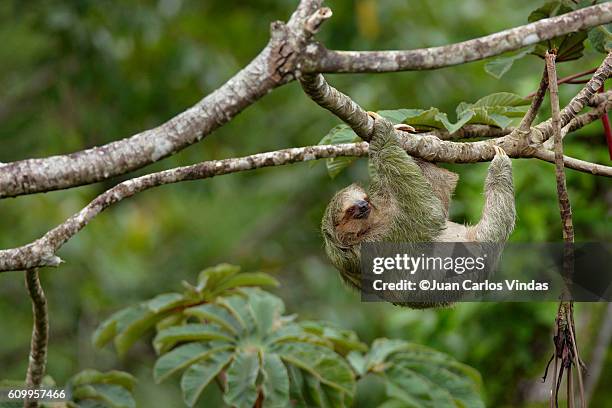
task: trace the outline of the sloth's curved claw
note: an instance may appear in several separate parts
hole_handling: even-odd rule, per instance
[[[381,117],[377,112],[371,111],[367,111],[366,114],[374,120],[378,120],[382,118]]]
[[[414,133],[416,132],[415,128],[411,126],[406,124],[401,123],[399,124],[394,125],[394,128],[399,131]]]
[[[495,155],[498,156],[504,157],[508,157],[507,153],[505,152],[503,148],[497,145],[493,145],[493,149],[495,150]]]

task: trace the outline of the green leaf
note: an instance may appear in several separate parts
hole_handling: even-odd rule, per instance
[[[366,371],[366,362],[365,358],[363,354],[356,351],[352,351],[346,357],[351,366],[357,375],[361,376],[365,375]]]
[[[253,316],[244,297],[235,295],[235,296],[220,298],[217,303],[219,305],[225,308],[238,322],[242,328],[242,330],[248,333],[252,332],[255,328],[255,324]]]
[[[218,293],[238,287],[253,286],[267,286],[278,287],[279,283],[276,279],[265,273],[255,272],[253,273],[240,273],[228,278],[218,285],[216,292]]]
[[[512,93],[502,92],[488,95],[471,104],[464,102],[460,103],[456,109],[458,117],[463,116],[466,111],[471,112],[471,117],[467,123],[474,124],[474,123],[491,125],[505,128],[511,124],[512,118],[521,117],[525,114],[529,100]]]
[[[501,92],[499,93],[494,93],[481,98],[472,104],[471,106],[476,107],[494,108],[501,107],[509,107],[526,106],[530,104],[530,100],[527,99],[515,94],[507,92]]]
[[[333,344],[328,340],[318,335],[306,332],[302,327],[296,324],[289,324],[281,327],[277,329],[266,339],[268,344],[288,342],[293,343],[300,342],[320,345],[329,348],[333,347]]]
[[[195,405],[203,391],[208,385],[224,368],[232,359],[234,353],[226,352],[222,352],[213,355],[210,359],[197,363],[191,366],[186,370],[181,379],[181,389],[183,394],[183,398],[186,404],[191,407]]]
[[[169,350],[179,342],[210,340],[220,340],[232,343],[234,339],[219,328],[209,324],[187,324],[182,326],[173,326],[158,332],[153,342],[155,348],[158,353],[161,354]]]
[[[560,1],[551,1],[546,3],[529,14],[528,18],[528,22],[531,23],[543,19],[562,14],[570,10],[567,8],[562,8],[562,5]]]
[[[412,408],[416,405],[408,405],[405,403],[399,400],[395,399],[389,399],[377,407],[378,408]]]
[[[409,370],[426,379],[436,387],[445,390],[448,395],[456,402],[468,407],[484,407],[483,401],[478,393],[478,388],[470,380],[470,378],[462,376],[442,366],[425,361],[414,360],[410,361],[397,360],[396,366]]]
[[[321,145],[336,144],[353,143],[361,140],[348,125],[344,124],[340,124],[331,129],[320,141],[318,144]]]
[[[337,144],[352,143],[362,141],[347,124],[340,124],[331,129],[320,141],[318,145]],[[333,179],[345,169],[349,167],[356,159],[355,157],[336,157],[334,158],[330,158],[325,161],[329,177]]]
[[[159,384],[174,374],[183,370],[201,360],[208,359],[210,355],[226,351],[233,348],[226,343],[221,345],[215,342],[206,343],[200,342],[194,342],[179,346],[160,357],[156,362],[153,371],[155,381]]]
[[[589,30],[588,34],[588,38],[594,49],[599,52],[607,54],[612,48],[612,24],[608,24],[606,25],[602,25]]]
[[[326,166],[329,177],[333,179],[352,164],[352,163],[356,161],[356,157],[349,157],[341,156],[339,157],[330,158],[326,160]]]
[[[135,305],[118,311],[113,314],[100,325],[93,334],[93,342],[98,347],[102,347],[115,337],[118,333],[125,329],[131,323],[140,319],[149,312],[139,305]]]
[[[258,394],[256,382],[260,368],[258,352],[254,351],[242,351],[235,356],[233,361],[227,371],[227,391],[224,396],[224,400],[228,405],[238,408],[252,408],[256,401]]]
[[[224,263],[215,266],[207,268],[200,272],[198,279],[198,287],[201,291],[205,290],[211,292],[217,289],[218,285],[230,277],[239,273],[241,267]]]
[[[289,384],[290,385],[289,392],[290,398],[295,407],[304,408],[308,406],[305,393],[304,392],[305,386],[304,375],[300,369],[292,365],[290,365],[286,368],[290,379]]]
[[[279,356],[275,354],[265,353],[263,360],[263,365],[261,371],[263,378],[263,393],[264,397],[263,408],[284,408],[289,406],[289,379],[286,367],[282,362]]]
[[[73,389],[73,399],[77,402],[81,400],[96,400],[102,402],[107,406],[111,408],[134,408],[136,405],[134,400],[129,391],[119,385],[109,384],[95,384],[93,385],[88,385],[78,386]]]
[[[533,53],[534,54],[544,58],[546,51],[550,49],[557,49],[557,54],[556,61],[560,62],[578,59],[582,56],[584,48],[584,41],[587,37],[587,33],[583,31],[572,33],[539,43]],[[528,22],[533,22],[538,20],[564,14],[573,10],[559,1],[552,1],[545,4],[531,13],[528,18]]]
[[[186,320],[186,316],[176,313],[178,314],[172,314],[165,317],[157,322],[155,328],[156,331],[160,331],[166,328],[177,325],[183,325]]]
[[[345,330],[333,327],[321,322],[307,321],[298,324],[307,332],[315,334],[328,340],[332,343],[335,351],[342,355],[344,355],[354,350],[366,352],[368,348],[366,344],[360,342],[355,332],[349,330]]]
[[[277,322],[278,322],[284,310],[284,305],[281,299],[266,292],[259,293],[255,293],[249,297],[249,305],[252,311],[256,327],[256,330],[260,337],[266,336],[272,331],[274,326],[278,326]]]
[[[156,324],[160,320],[167,316],[167,314],[157,314],[150,311],[146,306],[141,305],[137,305],[119,311],[114,314],[108,319],[100,325],[98,329],[94,332],[93,339],[94,344],[98,347],[102,347],[114,338],[115,347],[119,355],[124,355],[134,342],[140,339],[145,332]]]
[[[306,374],[304,375],[305,389],[311,403],[309,406],[313,406],[325,408],[344,408],[352,405],[352,395],[347,394],[339,390],[322,383],[314,376]]]
[[[304,370],[315,377],[321,382],[352,396],[355,390],[355,379],[352,371],[344,359],[330,349],[323,347],[307,343],[282,343],[274,345],[274,351],[278,353],[283,360]]]
[[[117,330],[117,321],[113,319],[108,319],[97,327],[92,336],[92,341],[95,347],[102,348],[107,344],[116,336]]]
[[[233,335],[237,335],[241,328],[239,323],[228,311],[228,310],[220,306],[213,304],[205,304],[185,309],[184,314],[188,316],[195,316],[203,322],[211,322],[216,324],[228,332]]]
[[[515,62],[523,58],[527,55],[532,53],[535,49],[535,45],[532,45],[512,55],[504,57],[499,57],[492,60],[486,63],[484,68],[486,72],[497,79],[500,79],[503,75],[509,71],[513,64]]]
[[[392,118],[396,121],[403,118],[402,122],[413,126],[418,129],[424,130],[437,129],[445,129],[449,131],[449,133],[454,133],[470,120],[472,114],[469,112],[465,112],[459,117],[457,122],[453,123],[449,121],[446,113],[440,111],[436,108],[433,107],[427,110],[413,109],[400,109],[393,111],[382,111],[386,117]]]
[[[557,50],[556,62],[559,62],[575,60],[581,58],[585,47],[583,42],[587,39],[588,33],[584,31],[580,31],[575,33],[571,33],[561,37],[560,43],[554,43]],[[555,39],[552,41],[560,41]]]
[[[70,383],[76,386],[96,383],[103,384],[113,384],[118,385],[130,391],[132,391],[137,380],[130,374],[125,372],[113,370],[104,373],[93,369],[85,369],[71,378]]]
[[[163,314],[155,314],[142,307],[142,311],[133,315],[131,320],[123,327],[119,327],[122,325],[118,323],[117,335],[114,340],[115,347],[119,356],[123,356],[136,341],[140,340],[145,332],[154,326],[160,320],[166,316]]]
[[[450,395],[442,389],[438,389],[431,383],[416,374],[409,371],[395,370],[393,379],[387,379],[386,384],[386,391],[388,396],[399,400],[411,406],[429,408],[456,408]]]
[[[424,110],[418,109],[398,109],[396,110],[383,110],[376,112],[381,116],[385,118],[395,124],[404,123],[405,120],[410,117],[414,117],[420,114]]]
[[[412,125],[418,129],[430,130],[428,129],[439,129],[444,128],[444,124],[439,120],[440,111],[436,108],[431,108],[428,110],[413,109],[404,119],[404,123]]]
[[[386,383],[387,392],[389,397],[399,400],[411,406],[434,407],[485,407],[480,394],[481,386],[481,379],[477,371],[472,368],[462,364],[445,354],[424,346],[417,345],[398,340],[379,339],[374,342],[370,351],[366,357],[368,369],[376,373],[381,374]]]
[[[145,303],[149,310],[154,313],[158,313],[163,312],[176,307],[182,305],[186,300],[183,294],[177,293],[168,293],[164,294],[161,294]]]

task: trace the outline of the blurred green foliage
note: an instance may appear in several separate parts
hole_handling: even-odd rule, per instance
[[[154,384],[150,374],[154,359],[153,349],[140,342],[121,360],[108,351],[94,349],[89,338],[97,325],[116,310],[178,287],[180,280],[192,280],[203,267],[224,261],[271,273],[283,284],[277,293],[302,318],[330,321],[342,328],[355,330],[364,342],[380,337],[399,338],[431,346],[481,370],[490,406],[522,406],[552,351],[551,329],[556,308],[554,304],[464,304],[438,311],[411,311],[384,304],[361,304],[358,295],[346,289],[324,256],[318,226],[324,207],[335,190],[353,181],[367,181],[366,161],[362,160],[330,181],[323,163],[313,167],[303,164],[261,170],[159,188],[141,194],[104,212],[58,253],[67,262],[58,269],[41,271],[52,319],[48,371],[60,385],[82,368],[121,369],[137,375],[136,399],[143,406],[174,406],[181,398],[177,383]],[[229,1],[164,0],[154,1],[30,1],[6,0],[0,3],[0,162],[67,153],[116,140],[160,124],[215,89],[254,57],[267,41],[270,21],[287,19],[298,1],[291,0]],[[327,1],[335,14],[318,36],[330,49],[406,49],[457,42],[525,23],[538,2],[525,0],[490,2],[482,0],[401,2],[388,0]],[[329,81],[369,110],[437,108],[450,113],[461,101],[473,101],[497,91],[526,95],[536,89],[543,65],[539,57],[519,59],[500,81],[484,72],[485,61],[433,71],[370,75],[329,75]],[[135,174],[203,161],[317,143],[338,121],[306,98],[295,82],[271,93],[202,142]],[[90,186],[0,201],[0,248],[13,247],[35,239],[124,177]],[[513,160],[518,219],[513,241],[560,241],[561,233],[552,165],[532,160]],[[20,272],[0,275],[0,377],[18,379],[24,377],[31,327],[31,312]],[[577,241],[610,240],[612,191],[609,179],[567,171]],[[462,175],[450,215],[454,220],[477,221],[482,207],[482,185],[488,164],[446,166]],[[609,165],[601,123],[595,122],[567,139],[566,151],[576,157]],[[578,340],[587,363],[598,329],[603,307],[585,304],[577,307]],[[560,77],[596,66],[602,58],[588,43],[584,58],[560,65]],[[609,359],[593,400],[594,406],[606,406],[612,399]],[[568,102],[580,85],[561,86],[561,103]],[[358,406],[369,406],[370,392],[357,396]],[[542,119],[550,109],[544,104]]]

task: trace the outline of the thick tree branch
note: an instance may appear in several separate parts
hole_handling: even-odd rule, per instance
[[[327,158],[346,156],[368,156],[368,146],[367,142],[333,145],[321,145],[287,149],[251,155],[246,157],[209,161],[190,166],[176,168],[135,178],[121,183],[97,197],[84,208],[34,242],[16,248],[0,250],[0,272],[21,270],[44,266],[58,266],[62,261],[55,254],[66,242],[83,228],[97,215],[113,204],[138,193],[157,186],[185,181],[203,179],[238,172]],[[491,160],[493,156],[486,155],[488,148],[492,150],[490,141],[467,143],[444,142],[431,134],[409,135],[401,131],[400,142],[410,155],[427,159],[436,152],[439,145],[450,146],[460,155],[462,146],[467,147],[477,145],[481,155],[472,154],[469,161],[463,156],[462,162],[478,162]],[[612,177],[612,168],[565,157],[565,166],[584,172]],[[548,161],[554,162],[553,152],[542,149],[534,153],[528,152],[513,157],[535,157]]]
[[[387,51],[336,51],[328,50],[321,45],[311,50],[309,65],[305,65],[304,71],[326,73],[349,72],[389,72],[432,69],[455,65],[486,58],[527,46],[565,34],[612,22],[612,3],[604,3],[588,7],[559,16],[541,20],[536,22],[483,37],[455,44],[424,49]]]
[[[322,158],[342,156],[361,156],[367,154],[367,143],[320,146],[314,146],[303,148],[294,148],[237,158],[204,162],[199,164],[159,172],[132,179],[121,183],[95,198],[90,204],[36,241],[18,248],[4,250],[0,250],[0,271],[21,270],[42,266],[57,266],[62,261],[54,254],[64,243],[84,227],[98,214],[110,206],[137,193],[157,186],[191,180],[202,179],[230,173],[317,159]]]
[[[33,328],[31,340],[31,344],[25,386],[31,389],[36,389],[40,388],[45,371],[47,357],[48,339],[48,316],[47,303],[45,295],[39,280],[38,269],[35,268],[26,270],[26,286],[32,302],[33,316]],[[26,401],[24,406],[30,408],[34,408],[38,407],[38,401]]]
[[[364,140],[369,141],[374,122],[366,112],[366,111],[349,97],[328,84],[322,75],[318,74],[315,75],[307,74],[298,78],[305,93],[314,101],[322,107],[330,111],[342,120],[354,130],[356,134]]]
[[[157,127],[109,144],[70,154],[37,159],[29,159],[0,165],[0,198],[67,188],[99,181],[135,170],[173,154],[198,141],[229,121],[244,109],[275,88],[292,80],[298,63],[299,50],[306,45],[322,21],[329,17],[328,9],[319,9],[322,0],[302,0],[287,24],[276,22],[271,25],[271,40],[255,59],[222,86],[189,109]]]
[[[275,88],[292,80],[300,72],[375,72],[438,68],[488,57],[574,31],[588,28],[612,21],[612,4],[605,3],[488,36],[449,46],[407,51],[351,52],[329,51],[312,41],[312,36],[332,13],[328,8],[320,8],[322,0],[302,0],[287,24],[273,22],[270,42],[253,61],[222,86],[189,109],[156,128],[144,131],[131,137],[101,146],[70,154],[37,159],[29,159],[0,165],[0,198],[67,188],[100,181],[138,169],[172,154],[200,140],[229,121],[241,111]]]

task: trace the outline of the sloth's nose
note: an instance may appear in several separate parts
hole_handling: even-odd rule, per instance
[[[370,206],[368,202],[364,200],[357,200],[354,205],[356,209],[355,219],[356,218],[364,218],[368,216],[370,210]]]
[[[356,205],[360,212],[366,211],[369,207],[369,203],[367,201],[363,200],[358,200],[356,203]]]

